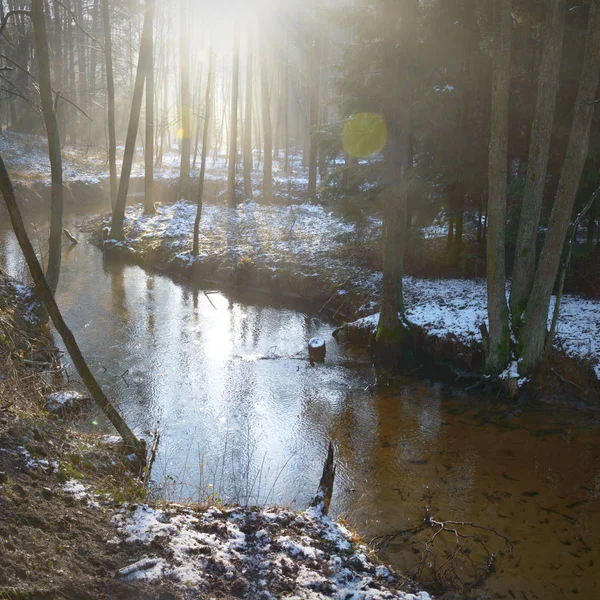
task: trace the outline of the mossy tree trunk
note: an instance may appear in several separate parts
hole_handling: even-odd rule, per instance
[[[388,137],[384,152],[384,165],[385,181],[383,225],[384,231],[384,255],[381,312],[376,337],[376,356],[391,359],[401,350],[401,346],[408,333],[405,323],[399,318],[404,309],[402,286],[406,225],[409,160],[412,88],[411,56],[414,50],[412,40],[416,26],[418,0],[383,0],[382,6],[385,25],[384,50],[384,75],[386,83],[383,112],[388,128]],[[399,38],[400,48],[396,47]]]
[[[536,264],[536,246],[543,200],[558,87],[565,25],[567,9],[565,0],[548,0],[542,56],[538,82],[536,107],[532,124],[525,190],[520,215],[511,287],[510,304],[513,327],[518,328],[534,281]]]
[[[489,176],[487,255],[487,298],[489,325],[489,338],[486,345],[486,371],[491,374],[498,374],[504,370],[510,359],[510,339],[508,313],[508,307],[506,299],[505,245],[507,175],[508,123],[510,75],[510,42],[512,26],[511,0],[499,0],[495,5],[495,26],[493,46],[492,101],[491,118],[491,135],[489,153]]]
[[[590,5],[589,21],[586,37],[584,58],[575,105],[570,137],[546,237],[537,269],[531,293],[528,299],[518,339],[519,343],[520,371],[528,374],[537,366],[544,357],[547,335],[547,322],[551,295],[554,286],[573,209],[583,170],[588,154],[591,127],[596,105],[597,92],[600,76],[600,0],[591,0]]]

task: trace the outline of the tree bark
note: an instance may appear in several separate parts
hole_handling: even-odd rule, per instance
[[[124,240],[124,224],[125,210],[138,130],[146,74],[148,51],[152,36],[151,17],[155,0],[146,0],[143,28],[133,94],[132,103],[121,172],[116,204],[113,213],[110,237],[116,240]]]
[[[495,28],[493,46],[492,99],[491,120],[491,136],[489,152],[489,176],[487,255],[487,297],[489,325],[489,337],[486,360],[486,371],[491,374],[499,374],[506,368],[510,355],[510,337],[506,296],[505,247],[507,173],[508,128],[511,34],[512,25],[511,0],[500,0],[495,7]]]
[[[146,58],[146,78],[145,93],[146,97],[145,124],[145,174],[144,183],[145,187],[144,204],[144,211],[147,215],[155,212],[154,205],[154,122],[155,87],[154,64],[154,37],[153,33],[155,6],[155,0],[151,0],[149,8],[150,32],[150,37],[148,45],[148,54]]]
[[[245,113],[244,122],[244,139],[243,158],[244,184],[245,196],[250,199],[253,198],[252,180],[251,178],[253,167],[252,144],[252,114],[253,70],[252,66],[253,58],[252,39],[250,30],[248,30],[246,65]]]
[[[189,197],[190,179],[191,137],[191,120],[190,115],[191,111],[190,100],[190,71],[189,58],[190,54],[189,33],[189,5],[188,0],[180,0],[181,5],[180,18],[180,48],[181,100],[181,128],[180,132],[181,140],[180,192],[179,197]]]
[[[600,0],[591,0],[590,11],[585,46],[584,60],[581,72],[570,137],[555,201],[550,218],[549,226],[537,269],[534,282],[524,315],[522,328],[519,333],[520,369],[524,373],[530,373],[543,358],[547,334],[547,323],[550,301],[575,200],[588,152],[591,126],[594,113],[596,96],[600,75]]]
[[[239,26],[237,23],[234,27],[233,53],[232,76],[231,105],[231,121],[229,151],[228,180],[227,194],[229,207],[234,209],[237,205],[236,186],[237,150],[238,124],[238,113],[239,79],[240,46],[239,33]]]
[[[107,117],[108,121],[108,148],[110,179],[110,190],[111,206],[114,211],[116,203],[117,189],[116,146],[115,107],[115,91],[113,69],[112,46],[112,37],[110,19],[109,5],[108,0],[102,0],[103,27],[104,29],[107,93],[108,113]]]
[[[212,46],[212,42],[209,48],[209,63],[206,90],[205,111],[200,174],[197,201],[197,209],[194,226],[193,239],[193,256],[197,256],[199,251],[199,230],[202,212],[204,183],[205,179],[206,163],[209,151],[209,132],[211,116],[212,100],[212,93],[214,73],[214,59]]]
[[[259,43],[260,49],[260,70],[261,90],[262,120],[264,139],[263,184],[263,198],[269,203],[273,198],[272,152],[273,143],[272,134],[271,113],[269,87],[268,80],[268,69],[265,42],[262,36]]]
[[[62,254],[63,204],[63,170],[58,126],[53,102],[50,69],[50,65],[43,0],[33,0],[31,7],[31,17],[33,22],[36,54],[38,61],[40,93],[44,120],[46,128],[51,168],[51,208],[49,250],[47,273],[48,284],[52,293],[56,293],[59,280]]]
[[[510,300],[513,326],[517,330],[534,281],[536,262],[536,246],[544,192],[558,87],[566,16],[566,0],[550,0],[548,4],[545,28],[545,35],[539,76],[536,107],[532,125],[527,174],[525,190],[520,215],[519,226],[513,270]]]
[[[416,25],[418,0],[383,0],[383,16],[385,21],[384,44],[384,69],[385,91],[383,112],[388,128],[388,137],[384,152],[384,173],[385,181],[383,225],[384,233],[384,256],[381,309],[376,338],[376,353],[380,359],[393,360],[402,350],[401,345],[408,332],[398,315],[404,311],[402,286],[405,243],[403,237],[406,231],[408,160],[410,139],[411,105],[413,80],[411,64],[414,50],[413,38]],[[395,48],[399,37],[400,49]]]
[[[319,146],[318,136],[319,132],[321,68],[321,33],[318,29],[319,25],[316,16],[313,23],[314,35],[311,46],[311,58],[310,63],[311,69],[310,92],[309,123],[310,140],[309,153],[308,188],[308,195],[311,201],[316,201],[317,173]]]

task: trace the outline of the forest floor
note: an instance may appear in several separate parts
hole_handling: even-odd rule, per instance
[[[77,431],[77,414],[48,402],[48,398],[64,399],[58,356],[39,324],[35,302],[27,289],[0,273],[0,557],[0,599],[105,599],[254,598],[308,598],[429,600],[425,592],[407,592],[413,585],[390,572],[348,529],[311,509],[300,513],[287,510],[216,506],[189,506],[150,502],[144,487],[131,471],[127,455],[118,438],[94,436]],[[81,401],[75,409],[86,410]]]

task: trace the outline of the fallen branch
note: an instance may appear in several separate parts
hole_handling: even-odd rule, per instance
[[[78,241],[66,228],[62,230],[64,234],[67,238],[72,244],[78,244]]]

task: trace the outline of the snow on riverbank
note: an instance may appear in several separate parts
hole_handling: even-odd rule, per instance
[[[115,518],[119,536],[112,543],[134,543],[148,548],[148,555],[134,564],[124,566],[117,575],[128,581],[139,579],[152,581],[167,578],[187,587],[192,594],[201,592],[216,580],[223,580],[223,586],[236,595],[257,598],[305,598],[368,599],[431,600],[426,592],[414,594],[400,591],[400,582],[386,567],[373,562],[366,548],[354,542],[351,534],[346,528],[311,510],[301,513],[275,509],[211,508],[201,513],[182,507],[170,507],[162,511],[143,504],[131,510],[125,508]]]
[[[202,215],[199,262],[216,257],[224,263],[248,260],[274,272],[292,268],[297,275],[328,281],[340,297],[350,293],[363,300],[359,315],[377,312],[381,286],[381,274],[361,259],[361,247],[365,250],[378,242],[379,224],[373,220],[359,230],[356,226],[321,206],[306,204],[291,207],[265,206],[247,201],[235,210],[213,205],[205,206]],[[487,322],[487,296],[485,280],[449,279],[424,279],[405,277],[404,288],[408,319],[438,337],[453,336],[468,346],[481,341],[480,325]],[[127,213],[128,242],[135,249],[141,243],[160,243],[173,256],[184,262],[194,262],[191,252],[193,223],[196,206],[181,200],[177,204],[160,207],[156,215],[144,215],[141,205],[129,207]],[[600,301],[565,295],[563,299],[555,344],[571,356],[591,359],[600,378]],[[375,328],[378,316],[373,313],[363,324]],[[554,307],[554,298],[550,308],[549,321]]]
[[[487,299],[486,282],[482,280],[442,279],[421,279],[406,277],[404,282],[407,307],[406,316],[409,321],[426,329],[429,333],[438,337],[453,336],[466,345],[481,341],[480,325],[488,325],[487,314]],[[597,375],[600,379],[600,301],[584,299],[573,295],[563,296],[554,345],[565,352],[568,356],[591,359]],[[356,322],[355,325],[366,327],[374,332],[376,330],[379,314],[375,313]],[[548,319],[550,327],[556,297],[552,297]]]

